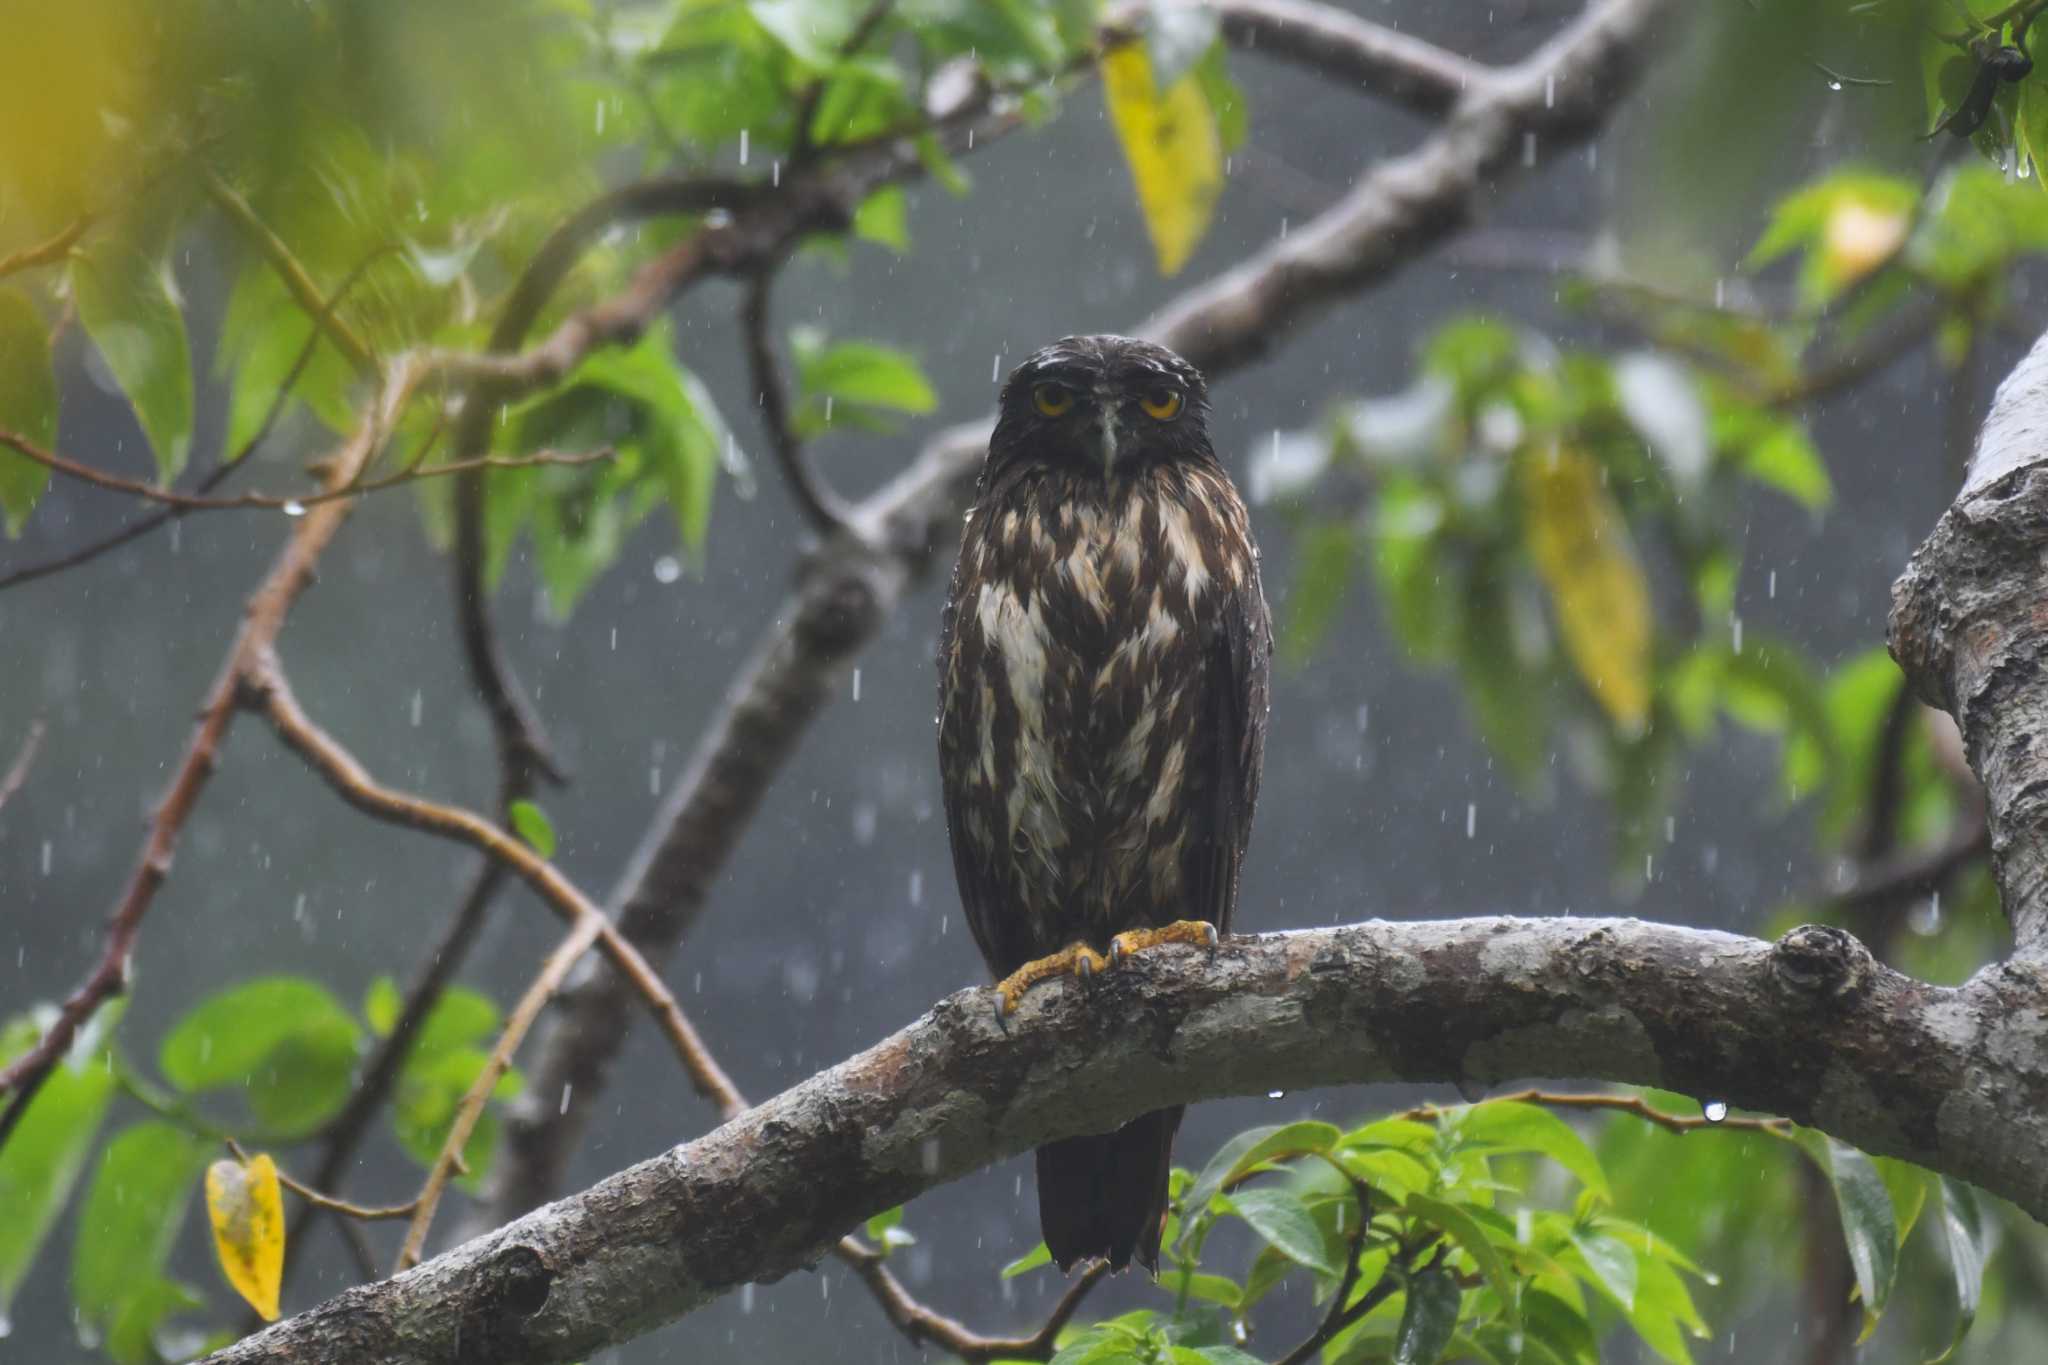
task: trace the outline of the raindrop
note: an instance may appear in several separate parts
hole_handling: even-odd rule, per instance
[[[827,1277],[821,1277],[819,1281],[821,1292],[821,1299],[829,1299],[830,1279]]]
[[[51,840],[42,841],[40,853],[40,868],[42,875],[46,877],[51,874],[52,868],[53,847]]]
[[[605,100],[599,100],[595,106],[594,129],[596,134],[601,135],[605,132],[606,114],[606,104]]]
[[[780,171],[780,161],[778,159],[771,161],[771,187],[779,187]]]
[[[659,796],[661,789],[661,770],[659,765],[649,767],[649,796]]]
[[[421,726],[423,714],[423,696],[422,691],[416,689],[411,698],[410,705],[410,725],[415,728]]]
[[[851,700],[857,704],[861,698],[862,671],[858,666],[851,670]]]
[[[1732,652],[1739,654],[1743,651],[1743,623],[1738,614],[1730,613],[1731,645]]]
[[[1279,1100],[1285,1098],[1285,1091],[1281,1089],[1275,1089],[1266,1093],[1269,1100]]]
[[[950,916],[942,913],[939,929],[940,936],[944,938],[948,929]]]
[[[923,875],[921,870],[913,870],[909,875],[908,895],[910,904],[914,907],[921,904],[923,889]]]
[[[750,130],[743,128],[739,134],[738,159],[740,166],[748,165],[750,144]]]
[[[286,516],[294,518],[304,516],[307,509],[304,504],[296,500],[288,500],[283,505],[281,509]]]
[[[1724,306],[1726,285],[1725,278],[1717,278],[1714,287],[1714,305],[1717,309]]]
[[[998,352],[992,356],[991,383],[997,382],[1000,378],[1001,374],[1002,353]]]
[[[610,628],[610,649],[615,652],[617,646],[618,632],[616,626]]]
[[[1833,92],[1839,92],[1844,88],[1842,82],[1838,79],[1830,78],[1827,82],[1828,89]]]
[[[742,1287],[740,1298],[740,1307],[743,1314],[749,1314],[753,1311],[756,1287],[751,1281]]]
[[[1777,579],[1777,574],[1774,569],[1767,574],[1767,597],[1775,600]]]
[[[1667,816],[1665,820],[1665,837],[1667,844],[1675,842],[1675,816]]]
[[[827,394],[825,398],[824,409],[824,423],[829,426],[833,420],[834,400],[833,395]]]
[[[1476,832],[1476,803],[1468,802],[1465,830],[1466,836],[1469,840],[1474,837]]]
[[[1939,892],[1934,892],[1927,901],[1916,904],[1907,917],[1908,926],[1913,932],[1922,936],[1930,936],[1938,932],[1942,921],[1942,912]]]
[[[1718,1100],[1710,1100],[1702,1105],[1702,1113],[1709,1123],[1721,1123],[1728,1117],[1729,1107],[1726,1102]]]
[[[1546,109],[1555,107],[1556,83],[1555,74],[1546,75],[1545,86],[1545,105]]]
[[[1654,880],[1654,856],[1646,854],[1645,856],[1644,879],[1646,882]]]
[[[681,574],[681,566],[675,556],[663,555],[654,562],[653,574],[657,581],[663,584],[671,584],[677,581]]]
[[[565,1082],[563,1086],[558,1107],[558,1114],[566,1115],[570,1101],[573,1087],[572,1083]]]

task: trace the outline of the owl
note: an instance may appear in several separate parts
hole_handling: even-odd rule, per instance
[[[997,984],[998,1010],[1007,1015],[1030,986],[1056,976],[1112,970],[1128,954],[1170,941],[1212,945],[1230,926],[1261,776],[1272,636],[1245,506],[1209,441],[1207,389],[1199,370],[1168,349],[1132,338],[1099,335],[1066,337],[1033,354],[1008,376],[941,622],[938,741],[948,831],[965,918]],[[1156,1274],[1173,1139],[1183,1108],[1148,1112],[1113,1132],[1051,1142],[1035,1152],[1044,1241],[1062,1269],[1098,1256],[1120,1270],[1134,1259]]]

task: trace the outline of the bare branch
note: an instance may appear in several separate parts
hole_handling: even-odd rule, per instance
[[[425,467],[412,466],[382,477],[294,496],[251,492],[223,498],[181,493],[109,473],[37,446],[20,434],[0,428],[0,444],[69,478],[187,512],[264,509],[300,513],[310,506],[385,490],[424,479],[468,474],[487,469],[514,469],[552,465],[576,466],[606,461],[615,456],[611,448],[573,454],[545,451],[517,457],[485,456]]]
[[[785,390],[769,336],[769,310],[770,272],[757,273],[747,286],[740,314],[752,384],[763,423],[794,500],[810,525],[822,535],[829,535],[845,526],[845,507],[823,482],[806,457],[803,444],[793,428]]]
[[[459,1103],[443,1145],[430,1166],[396,1262],[394,1274],[417,1264],[438,1204],[491,1095],[538,1014],[556,994],[569,970],[608,926],[602,914],[593,909],[576,920],[570,932],[544,962],[543,967],[509,1015],[497,1041],[482,1068]]]
[[[277,1172],[280,1184],[298,1195],[310,1205],[362,1221],[391,1221],[412,1216],[419,1203],[417,1199],[399,1205],[373,1206],[362,1205],[322,1193],[319,1189],[297,1180],[280,1167]],[[234,1156],[246,1164],[250,1156],[238,1141],[228,1138],[227,1145]]]
[[[1106,1261],[1091,1262],[1071,1283],[1039,1329],[1025,1337],[989,1337],[918,1303],[887,1270],[880,1252],[865,1247],[849,1235],[834,1246],[835,1253],[853,1269],[873,1293],[889,1321],[915,1345],[928,1342],[971,1364],[996,1360],[1048,1360],[1053,1353],[1055,1339],[1094,1288],[1109,1274]]]
[[[2037,1156],[2048,1139],[2048,1080],[2033,1063],[2048,1045],[2048,987],[2032,975],[1992,969],[1961,988],[1931,987],[1885,968],[1840,930],[1805,925],[1775,943],[1631,920],[1489,918],[1364,924],[1227,941],[1216,953],[1166,949],[1088,982],[1066,981],[1034,993],[1004,1028],[985,988],[956,993],[896,1035],[723,1126],[390,1281],[359,1288],[212,1357],[215,1362],[450,1359],[456,1355],[513,1364],[580,1359],[688,1313],[740,1285],[810,1265],[863,1219],[976,1169],[1065,1135],[1104,1131],[1150,1108],[1227,1096],[1391,1080],[1486,1084],[1525,1074],[1586,1076],[1720,1097],[1749,1110],[1786,1114],[1874,1153],[1898,1156],[1977,1183],[2039,1218],[2048,1215],[2048,1176]]]
[[[987,443],[986,422],[943,431],[892,483],[847,512],[855,531],[827,542],[744,665],[677,784],[665,795],[612,898],[621,931],[653,960],[664,960],[704,912],[707,894],[776,774],[839,681],[840,671],[880,628],[937,549],[950,543]],[[1314,311],[1299,289],[1319,288],[1324,306],[1374,283],[1456,230],[1483,175],[1474,157],[1493,167],[1527,129],[1583,132],[1622,97],[1641,65],[1651,21],[1671,8],[1670,0],[1607,0],[1530,60],[1475,87],[1449,124],[1410,155],[1375,169],[1337,207],[1261,252],[1256,269],[1234,271],[1186,295],[1149,327],[1220,380],[1308,319]],[[630,1021],[630,996],[607,972],[583,971],[550,1018],[534,1071],[536,1094],[571,1093],[569,1105],[524,1105],[516,1113],[492,1178],[489,1215],[501,1223],[551,1196]],[[1321,243],[1306,274],[1291,249],[1298,241]],[[1355,253],[1349,266],[1336,259],[1339,248]]]
[[[1774,1117],[1761,1118],[1723,1115],[1717,1119],[1709,1114],[1681,1115],[1658,1109],[1634,1094],[1598,1093],[1565,1094],[1532,1088],[1515,1093],[1493,1096],[1488,1099],[1519,1102],[1558,1108],[1617,1111],[1630,1114],[1675,1134],[1683,1134],[1703,1129],[1719,1131],[1756,1131],[1778,1133],[1789,1131],[1790,1120]],[[1435,1119],[1449,1111],[1440,1106],[1425,1103],[1405,1111],[1402,1117],[1423,1120]]]

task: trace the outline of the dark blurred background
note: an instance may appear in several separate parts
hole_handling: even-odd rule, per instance
[[[1242,930],[1473,913],[1635,915],[1748,932],[1817,879],[1805,811],[1778,800],[1776,743],[1735,730],[1692,760],[1646,882],[1617,871],[1610,809],[1565,774],[1531,794],[1500,775],[1445,678],[1405,665],[1362,587],[1314,662],[1277,678],[1265,786],[1240,915]],[[1427,132],[1420,120],[1241,52],[1230,63],[1251,104],[1251,144],[1235,158],[1214,228],[1179,281],[1158,278],[1100,101],[1083,89],[1051,126],[1005,139],[970,158],[971,196],[912,187],[912,255],[799,260],[776,291],[777,320],[894,342],[919,354],[943,398],[940,414],[897,439],[835,435],[815,455],[838,489],[863,491],[900,466],[930,430],[989,410],[996,378],[1036,345],[1067,332],[1128,329],[1164,300],[1332,203],[1364,168]],[[745,1092],[770,1095],[905,1024],[932,999],[984,978],[954,894],[933,757],[933,658],[941,581],[935,576],[896,614],[775,786],[668,979]],[[1711,21],[1676,34],[1599,142],[1514,175],[1486,202],[1480,229],[1334,311],[1219,387],[1214,436],[1236,465],[1276,429],[1310,424],[1332,397],[1394,392],[1412,379],[1417,342],[1447,317],[1477,309],[1566,337],[1598,338],[1597,325],[1559,310],[1559,282],[1543,270],[1501,270],[1489,244],[1611,242],[1636,276],[1693,289],[1734,268],[1775,192],[1843,154],[1842,140],[1897,91],[1836,89],[1799,52],[1754,54],[1741,91],[1702,87],[1721,42]],[[252,586],[288,533],[280,513],[204,514],[75,571],[0,594],[0,750],[43,716],[49,733],[30,782],[0,816],[0,1015],[68,991],[97,958],[104,921]],[[575,782],[546,796],[565,870],[593,893],[607,891],[743,658],[787,591],[803,530],[760,447],[733,320],[738,291],[715,283],[693,291],[674,317],[680,346],[756,456],[752,488],[721,482],[704,572],[667,581],[673,524],[653,517],[565,624],[550,619],[529,566],[515,560],[496,599],[507,645]],[[380,972],[404,978],[466,884],[471,854],[371,823],[338,803],[257,723],[238,724],[141,935],[124,1031],[139,1058],[169,1020],[225,981],[265,972],[307,972],[353,1002]],[[488,810],[496,787],[490,732],[462,672],[451,614],[450,566],[425,540],[411,493],[369,498],[346,527],[281,640],[304,704],[386,782]],[[1953,491],[1937,401],[1951,382],[1922,349],[1873,384],[1811,412],[1838,494],[1825,517],[1755,496],[1737,608],[1748,627],[1797,640],[1823,665],[1881,643],[1890,583]],[[901,1273],[927,1302],[988,1332],[1031,1324],[1058,1289],[1050,1271],[998,1284],[995,1270],[1037,1240],[1027,1163],[1019,1159],[935,1192],[909,1208]],[[917,1359],[843,1268],[833,1264],[725,1300],[606,1358]],[[642,1025],[571,1173],[577,1187],[704,1130],[714,1119]],[[1350,8],[1489,62],[1522,57],[1576,7],[1528,0],[1449,6],[1422,0],[1354,0]],[[66,450],[136,469],[134,420],[73,329],[61,349]],[[1193,1166],[1243,1126],[1314,1112],[1340,1121],[1415,1099],[1379,1087],[1205,1105],[1191,1113],[1177,1150]],[[519,891],[502,906],[463,979],[508,1004],[559,931],[551,914]],[[0,546],[0,570],[42,558],[110,530],[134,511],[124,499],[59,481],[21,539]],[[17,1303],[9,1359],[72,1358],[62,1232]],[[194,239],[183,271],[202,376],[224,289],[215,244]],[[364,1200],[406,1198],[417,1171],[380,1134],[349,1189]],[[348,1282],[334,1234],[319,1234],[285,1304],[288,1314]],[[1289,595],[1295,549],[1280,517],[1256,511],[1276,612]],[[2024,324],[1985,349],[1977,374],[1995,380],[2029,338]],[[179,1255],[186,1279],[217,1281],[195,1218]],[[196,450],[218,442],[222,398],[203,386]],[[1910,170],[1927,152],[1903,134],[1870,153]],[[303,443],[254,481],[275,488],[315,449]],[[1127,1282],[1105,1290],[1097,1307],[1145,1295]],[[1714,1322],[1732,1346],[1746,1324]]]

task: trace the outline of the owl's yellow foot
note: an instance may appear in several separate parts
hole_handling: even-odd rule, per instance
[[[1213,950],[1220,942],[1216,927],[1206,921],[1180,920],[1161,927],[1126,931],[1115,936],[1111,941],[1108,957],[1110,966],[1120,965],[1130,954],[1167,943],[1184,943]]]
[[[1066,975],[1086,978],[1105,968],[1107,963],[1103,956],[1084,943],[1075,942],[1056,953],[1026,963],[997,984],[998,1001],[997,1012],[999,1020],[1014,1012],[1024,993],[1033,986],[1047,980]]]

